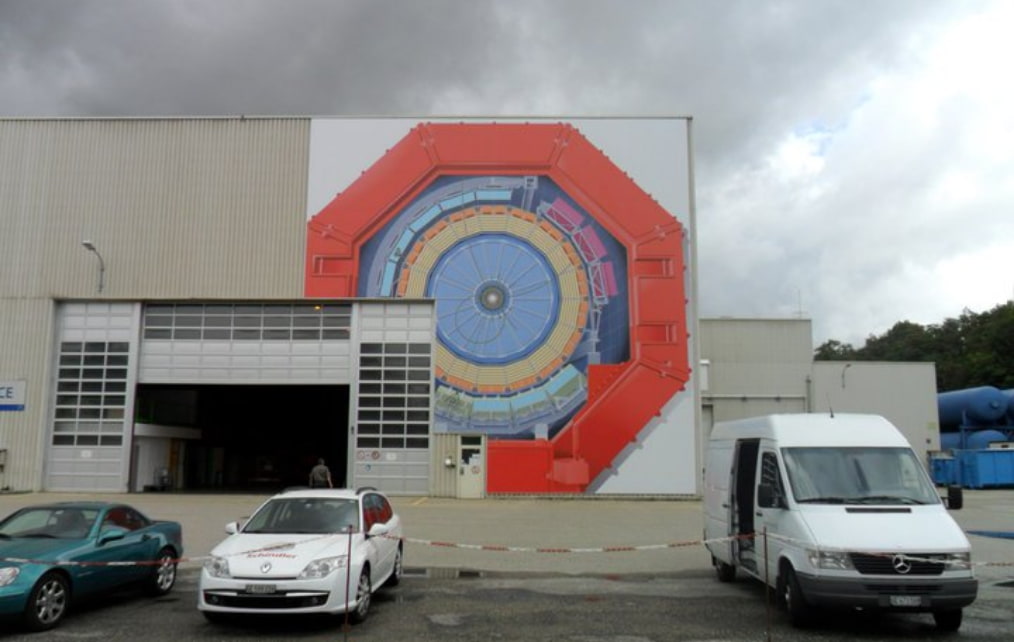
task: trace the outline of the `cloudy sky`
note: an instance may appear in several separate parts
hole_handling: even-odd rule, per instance
[[[832,338],[858,345],[902,319],[929,325],[960,314],[964,308],[980,313],[1014,297],[1014,89],[1010,66],[1014,56],[1014,3],[1001,0],[277,0],[0,0],[0,116],[381,115],[692,115],[694,120],[701,316],[812,317],[815,345]]]

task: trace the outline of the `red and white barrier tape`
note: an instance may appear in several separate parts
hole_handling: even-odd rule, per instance
[[[632,546],[611,546],[586,548],[578,547],[519,547],[499,545],[487,545],[467,544],[408,538],[402,538],[407,542],[427,546],[478,551],[564,554],[632,552],[693,547],[714,543],[728,542],[738,539],[752,539],[751,535],[673,542],[665,544],[659,544]]]
[[[521,547],[501,545],[470,544],[410,538],[398,538],[405,542],[423,546],[476,551],[545,554],[572,554],[636,552],[696,547],[764,537],[762,533],[745,535],[644,545],[588,547]],[[14,557],[0,557],[0,563],[72,566],[160,566],[165,560],[119,561],[95,561],[43,560]],[[234,557],[269,552],[292,547],[294,542],[286,542],[276,545],[243,551],[228,555]],[[212,559],[210,555],[194,557],[182,557],[171,561],[178,564],[203,562]],[[1014,567],[1014,562],[971,562],[971,566],[994,567]],[[933,563],[941,563],[940,559],[924,558],[906,555],[906,560]],[[783,536],[768,534],[767,538],[799,544],[806,543]],[[324,539],[346,533],[330,533],[317,538],[302,540],[298,543]],[[823,548],[819,550],[831,552],[850,552],[842,549]],[[867,553],[871,555],[881,555],[890,558],[896,553]]]

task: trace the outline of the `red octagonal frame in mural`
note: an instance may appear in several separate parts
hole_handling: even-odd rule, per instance
[[[487,491],[491,493],[522,492],[582,492],[689,381],[688,344],[684,282],[683,231],[680,224],[572,126],[564,124],[464,123],[425,123],[417,126],[308,223],[305,289],[306,297],[355,297],[363,246],[436,178],[447,175],[544,175],[550,178],[626,248],[631,334],[630,361],[614,365],[591,365],[588,369],[588,399],[579,412],[550,440],[490,440],[487,449]]]

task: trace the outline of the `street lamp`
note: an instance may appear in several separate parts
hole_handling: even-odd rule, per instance
[[[98,291],[100,294],[104,288],[104,278],[105,266],[103,258],[91,240],[82,240],[81,245],[89,251],[94,253],[98,259],[99,263],[99,268]]]

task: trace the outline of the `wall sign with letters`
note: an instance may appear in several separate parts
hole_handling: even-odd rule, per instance
[[[0,380],[0,411],[23,411],[25,407],[26,385],[26,380]]]

